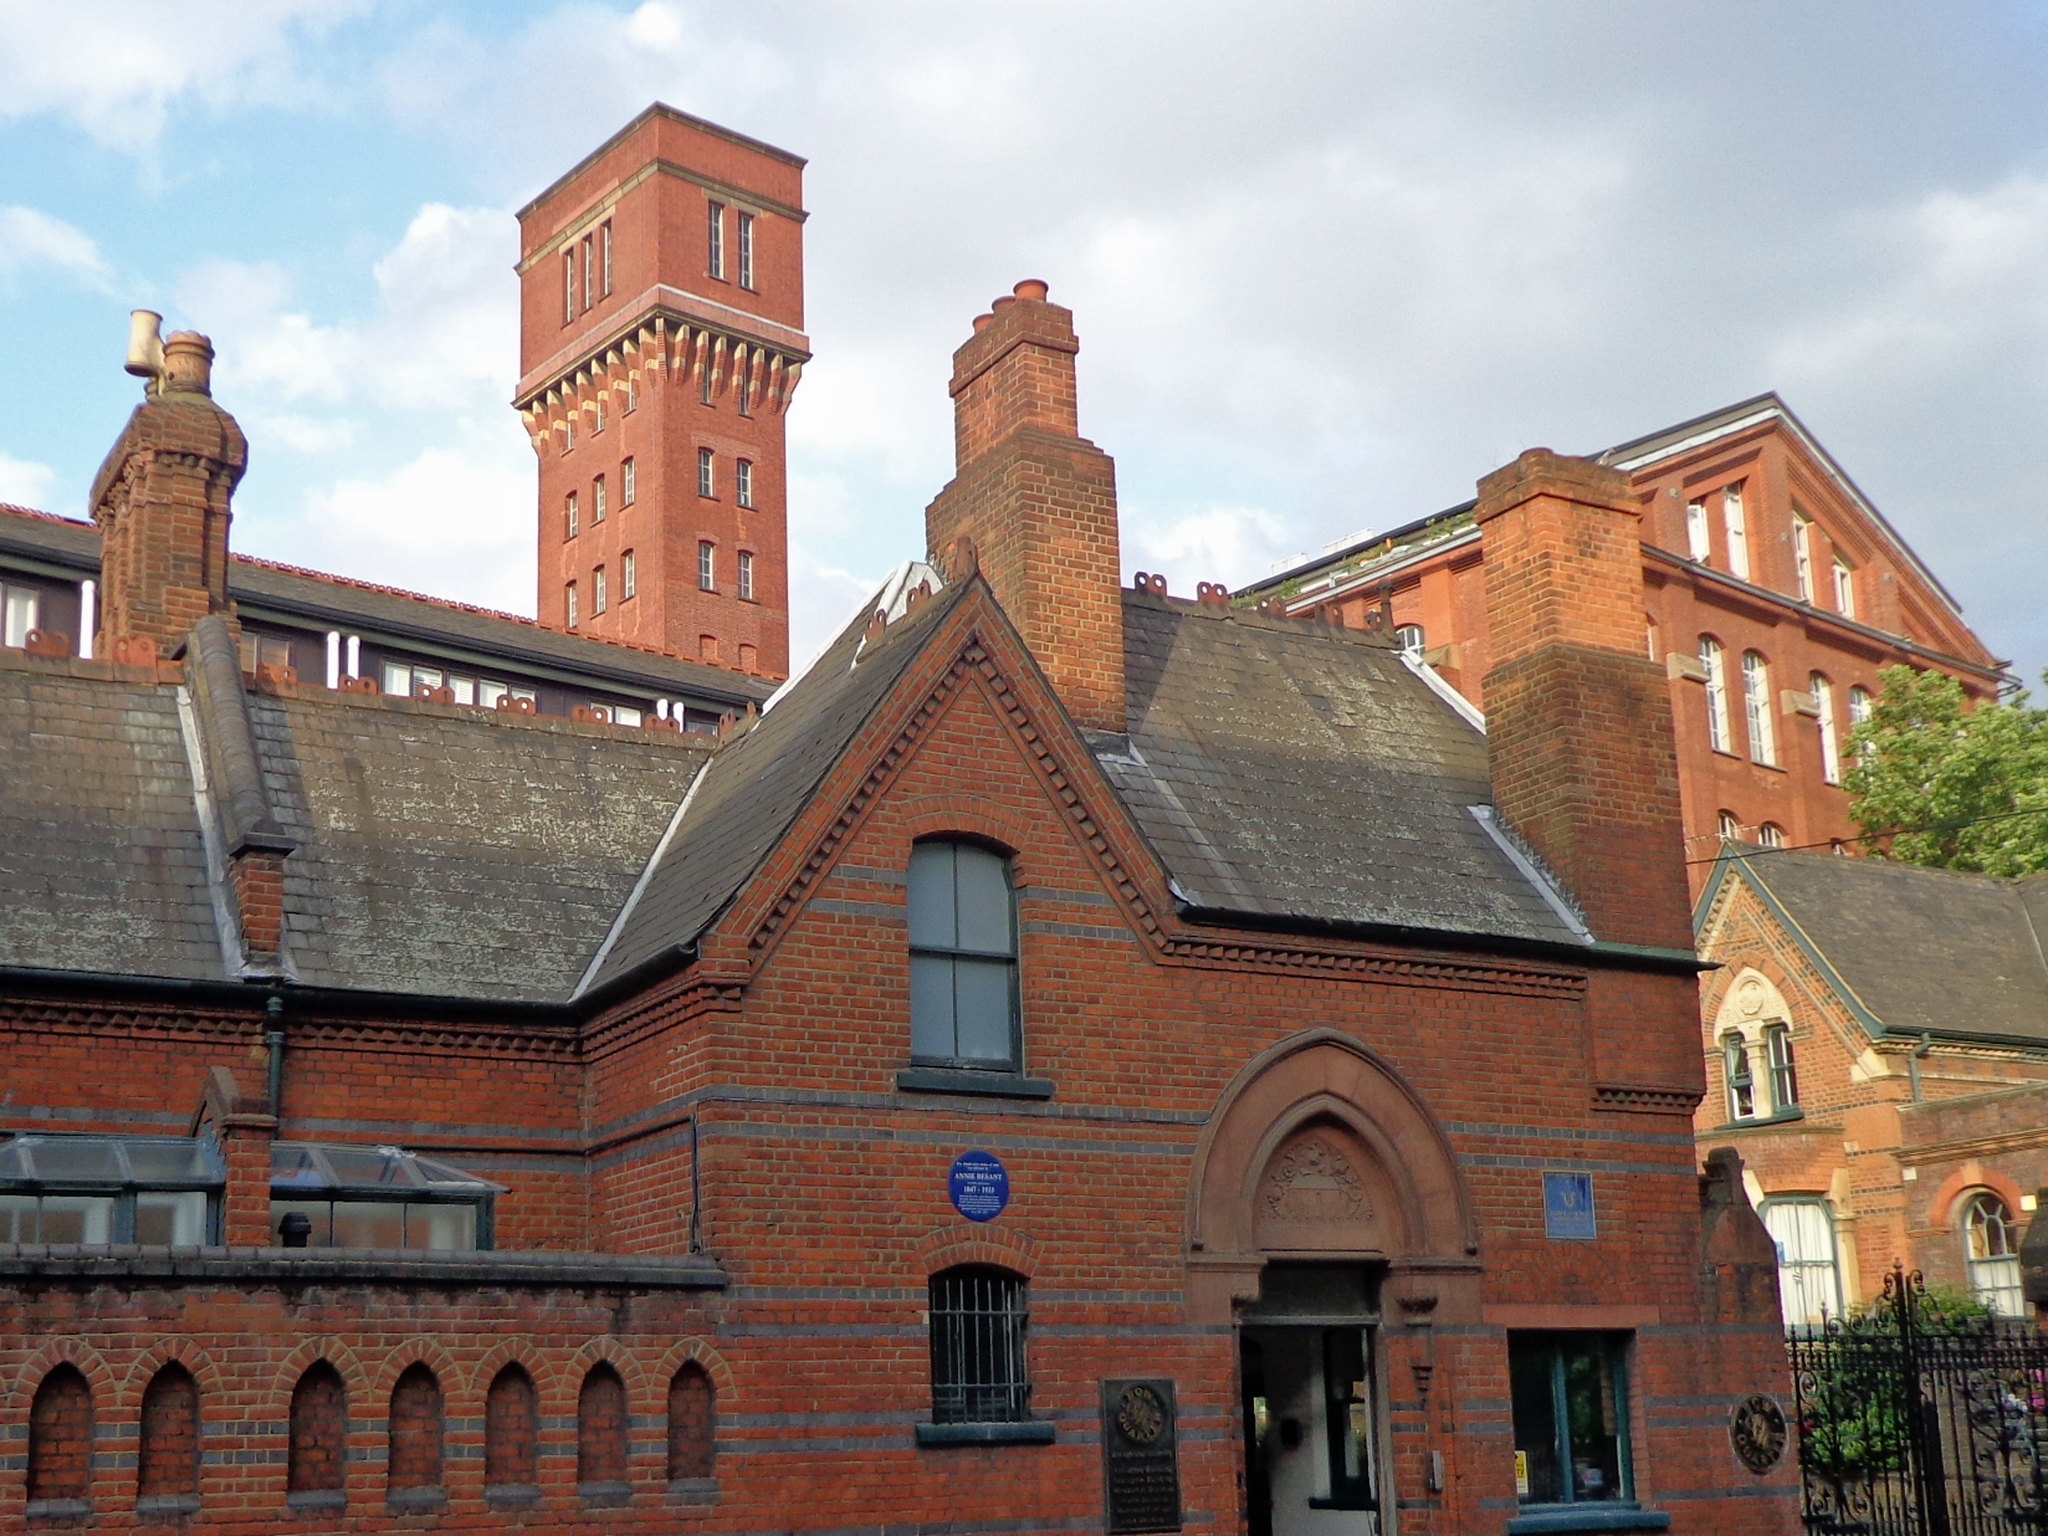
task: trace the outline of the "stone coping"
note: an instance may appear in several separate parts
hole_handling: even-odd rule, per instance
[[[708,1256],[501,1250],[447,1251],[100,1244],[0,1244],[0,1284],[21,1280],[123,1282],[160,1285],[189,1283],[457,1285],[676,1290],[724,1288],[727,1274]]]

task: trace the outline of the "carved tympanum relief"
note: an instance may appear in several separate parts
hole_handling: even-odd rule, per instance
[[[1386,1212],[1390,1204],[1385,1174],[1369,1150],[1350,1131],[1333,1124],[1315,1124],[1298,1133],[1275,1150],[1255,1188],[1253,1216],[1260,1247],[1268,1249],[1376,1250],[1385,1246]]]

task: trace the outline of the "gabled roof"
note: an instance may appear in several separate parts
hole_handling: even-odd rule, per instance
[[[1875,1037],[1940,1037],[2048,1045],[2048,963],[2043,960],[2043,940],[2048,931],[2048,874],[2015,879],[1920,867],[1881,859],[1728,846],[1695,910],[1702,933],[1730,880],[1746,883],[1810,957]]]

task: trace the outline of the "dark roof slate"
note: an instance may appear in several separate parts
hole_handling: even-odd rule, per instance
[[[1511,862],[1469,809],[1492,804],[1485,740],[1382,641],[1315,622],[1279,619],[1126,591],[1124,617],[1131,748],[1103,747],[1097,757],[1162,859],[1182,900],[1197,908],[1281,920],[1353,924],[1567,943],[1583,942],[1533,883]]]
[[[1844,858],[1823,852],[1732,852],[1728,866],[1769,894],[1887,1032],[1913,1036],[1923,1031],[2048,1042],[2048,965],[2044,965],[2040,922],[2048,916],[2048,875],[2018,880],[1921,867],[1874,858]]]

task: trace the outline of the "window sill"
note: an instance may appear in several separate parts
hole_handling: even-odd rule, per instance
[[[672,1479],[667,1485],[667,1496],[672,1503],[704,1504],[718,1502],[719,1486],[715,1476]]]
[[[286,1501],[288,1509],[297,1512],[327,1511],[344,1509],[347,1504],[347,1494],[342,1488],[288,1492]]]
[[[1022,1421],[983,1423],[938,1423],[920,1422],[915,1425],[915,1443],[921,1447],[943,1447],[969,1445],[1050,1444],[1055,1440],[1055,1426],[1051,1421],[1028,1420]]]
[[[493,1509],[520,1509],[531,1508],[539,1503],[540,1493],[536,1484],[498,1484],[487,1486],[484,1491],[485,1502]]]
[[[632,1496],[631,1484],[623,1481],[598,1481],[578,1484],[578,1494],[586,1507],[599,1508],[621,1507],[629,1503]]]
[[[1795,1107],[1766,1116],[1755,1116],[1729,1121],[1718,1127],[1713,1134],[1797,1123],[1805,1119],[1803,1108]]]
[[[391,1489],[387,1494],[387,1508],[393,1511],[406,1513],[436,1511],[446,1506],[448,1496],[445,1488],[438,1486]]]
[[[1668,1530],[1671,1523],[1669,1513],[1644,1508],[1631,1502],[1624,1505],[1569,1504],[1534,1507],[1509,1520],[1506,1529],[1508,1536],[1538,1536],[1542,1533],[1589,1532],[1643,1532]]]
[[[91,1500],[54,1498],[28,1501],[25,1507],[25,1516],[32,1520],[82,1520],[92,1516]]]
[[[1045,1100],[1054,1097],[1056,1085],[1052,1080],[1028,1077],[1001,1071],[928,1067],[910,1067],[899,1071],[896,1078],[896,1089],[907,1092],[949,1093],[1022,1099]]]
[[[134,1507],[138,1521],[147,1521],[153,1518],[173,1519],[196,1513],[201,1509],[201,1499],[197,1493],[139,1496]]]

